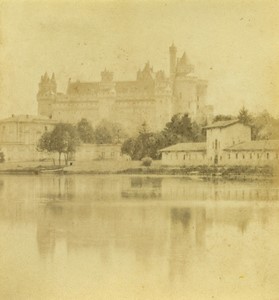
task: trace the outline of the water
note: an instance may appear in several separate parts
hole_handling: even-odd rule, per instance
[[[279,186],[273,183],[205,182],[178,177],[96,176],[0,176],[0,299],[159,299],[279,299]]]

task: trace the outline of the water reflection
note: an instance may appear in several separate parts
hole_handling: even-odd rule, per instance
[[[82,277],[90,276],[93,266],[99,265],[98,273],[104,281],[115,280],[116,272],[128,272],[144,285],[161,284],[170,291],[179,290],[189,293],[195,292],[195,280],[201,281],[213,272],[223,273],[223,255],[228,260],[229,272],[235,273],[232,267],[236,266],[236,272],[240,272],[239,257],[249,262],[251,258],[251,249],[258,251],[258,255],[265,256],[261,249],[273,243],[273,239],[279,232],[279,207],[278,186],[273,184],[237,183],[228,182],[216,183],[193,181],[183,178],[159,177],[135,177],[53,176],[16,176],[19,189],[14,189],[14,176],[7,176],[0,179],[0,222],[16,235],[25,227],[34,243],[25,244],[36,261],[36,255],[48,265],[61,263],[61,268],[77,271],[78,265],[88,261],[88,269]],[[263,266],[259,265],[250,275],[260,281],[264,279],[256,276]],[[211,284],[218,292],[220,282],[213,278]],[[17,245],[11,242],[12,249],[6,248],[11,252],[15,251]],[[273,245],[272,253],[279,250],[278,245]],[[210,289],[210,285],[202,284],[205,289]],[[159,292],[154,299],[162,299]],[[186,282],[190,290],[184,291]],[[150,298],[151,294],[146,293],[144,298]],[[270,264],[270,258],[266,257],[266,263]],[[273,260],[274,264],[279,267],[279,263]],[[273,284],[270,291],[275,291]],[[136,287],[137,282],[130,285]]]

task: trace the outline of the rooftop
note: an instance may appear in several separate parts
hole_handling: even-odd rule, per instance
[[[233,120],[219,121],[213,123],[209,125],[204,127],[204,129],[205,129],[222,128],[230,126],[235,124],[239,122],[238,118]]]
[[[200,143],[181,143],[174,145],[170,146],[160,150],[160,152],[187,152],[196,151],[194,152],[202,151],[206,151],[206,143],[204,142]]]
[[[223,150],[228,151],[264,151],[268,150],[275,151],[279,151],[279,140],[260,140],[258,141],[251,141],[245,142],[231,146]]]
[[[25,114],[27,115],[12,115],[11,117],[0,120],[0,123],[7,122],[27,122],[25,123],[34,122],[43,122],[54,123],[58,122],[54,120],[49,118],[49,117],[37,115],[31,115]]]

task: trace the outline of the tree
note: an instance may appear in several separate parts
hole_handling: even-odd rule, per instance
[[[139,160],[145,157],[151,157],[152,159],[156,159],[160,158],[160,154],[159,150],[168,146],[181,142],[199,142],[205,140],[205,134],[202,130],[201,126],[194,122],[192,123],[190,119],[187,114],[177,114],[172,117],[171,121],[167,123],[165,128],[160,132],[155,133],[150,131],[146,123],[144,122],[139,129],[138,135],[125,141],[122,147],[122,153],[129,154],[131,158],[135,160]]]
[[[77,129],[80,139],[83,143],[94,143],[94,132],[93,128],[91,124],[87,119],[83,118],[77,125]]]
[[[262,112],[253,117],[252,124],[252,138],[253,140],[274,139],[278,139],[279,137],[279,119],[277,119],[272,116],[266,111],[266,110]]]
[[[61,165],[61,154],[64,154],[65,162],[66,166],[68,163],[69,155],[75,152],[77,147],[79,143],[79,137],[76,129],[73,125],[64,123],[58,123],[55,127],[51,132],[45,132],[39,140],[37,149],[40,151],[57,152],[59,156],[59,165]]]
[[[252,122],[252,117],[246,108],[243,106],[239,112],[238,116],[237,117],[237,118],[242,124],[251,126]]]
[[[94,139],[97,144],[115,144],[119,143],[124,140],[123,139],[127,137],[127,136],[123,129],[121,125],[117,123],[114,123],[104,120],[100,122],[100,124],[95,128],[94,133]]]
[[[192,132],[192,124],[191,120],[188,115],[189,114],[177,114],[172,117],[171,121],[167,123],[165,128],[164,131],[168,133],[170,133],[175,136],[182,141],[191,141],[193,137]]]
[[[122,145],[121,150],[122,153],[125,154],[129,155],[133,160],[134,153],[135,151],[135,147],[136,139],[134,138],[129,138],[127,139],[126,139]]]
[[[213,123],[219,121],[224,121],[231,120],[235,119],[235,117],[231,115],[226,115],[218,114],[220,115],[216,115],[213,120]]]

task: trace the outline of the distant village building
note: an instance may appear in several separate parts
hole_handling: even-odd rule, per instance
[[[170,166],[211,165],[248,165],[255,166],[279,164],[279,140],[271,140],[251,141],[251,127],[240,123],[239,120],[229,120],[216,122],[204,128],[206,131],[206,143],[180,143],[160,150],[162,154],[162,164]]]
[[[45,153],[39,152],[36,150],[38,141],[44,132],[52,130],[57,122],[48,118],[44,116],[18,115],[16,116],[12,115],[11,117],[1,120],[0,121],[0,151],[4,153],[4,157],[5,161],[31,161],[43,159],[47,158],[49,156]]]
[[[59,121],[75,123],[86,117],[94,126],[103,119],[107,119],[122,124],[125,128],[131,132],[135,131],[143,122],[146,122],[152,130],[161,129],[166,124],[175,113],[188,113],[192,120],[199,123],[206,122],[210,123],[213,115],[213,107],[206,104],[207,81],[199,79],[195,74],[193,65],[191,65],[185,53],[183,54],[181,58],[177,58],[177,48],[173,45],[169,48],[170,62],[170,72],[168,77],[164,71],[154,71],[149,62],[147,62],[143,70],[138,70],[135,81],[115,81],[113,77],[113,73],[105,69],[101,74],[101,81],[95,82],[84,82],[76,81],[74,82],[69,79],[67,90],[65,94],[57,92],[57,86],[54,73],[50,79],[46,73],[41,79],[37,96],[38,106],[38,114],[50,117]]]

